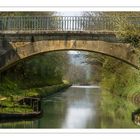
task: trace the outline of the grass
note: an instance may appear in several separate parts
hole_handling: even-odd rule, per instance
[[[136,107],[133,103],[127,101],[127,99],[125,98],[120,97],[111,95],[109,92],[102,91],[101,102],[101,118],[102,118],[101,122],[102,128],[110,128],[108,127],[115,128],[137,128],[137,127],[131,120],[131,116],[133,111],[137,109],[137,105]]]
[[[4,107],[1,107],[0,109],[0,113],[22,113],[24,112],[29,113],[33,112],[33,109],[30,107],[26,105],[20,105],[19,106],[18,101],[24,98],[25,97],[39,97],[41,98],[46,97],[50,95],[66,88],[70,86],[70,84],[66,81],[64,81],[64,83],[57,85],[41,87],[42,88],[34,88],[30,89],[22,90],[18,88],[14,85],[14,86],[10,83],[8,87],[10,87],[8,90],[7,88],[4,92],[4,87],[6,88],[5,84],[3,88],[2,86],[3,91],[0,97],[0,105]],[[12,86],[13,86],[13,89],[12,91]],[[7,94],[4,94],[5,93]],[[5,95],[7,96],[4,96]]]

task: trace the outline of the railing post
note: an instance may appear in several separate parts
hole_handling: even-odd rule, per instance
[[[30,17],[23,16],[19,17],[10,17],[6,16],[4,17],[0,17],[0,30],[11,30],[9,31],[15,30],[13,31],[20,30],[43,30],[49,30],[68,31],[73,31],[92,30],[101,30],[110,30],[114,31],[115,29],[115,21],[114,17],[108,16],[109,17],[98,16],[100,17],[94,16],[66,16],[44,17],[40,16],[34,17],[36,16]],[[140,25],[140,17],[127,17],[126,19],[128,23],[135,25],[138,29],[139,31]],[[124,17],[120,17],[120,19],[124,20]]]

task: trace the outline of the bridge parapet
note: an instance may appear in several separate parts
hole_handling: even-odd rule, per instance
[[[83,31],[87,30],[94,31],[116,31],[117,29],[116,25],[117,19],[117,17],[110,16],[106,17],[100,17],[92,16],[94,17],[88,16],[51,16],[53,17],[39,16],[36,17],[32,16],[24,16],[18,17],[20,16],[17,16],[13,17],[0,17],[0,30],[7,30],[11,31],[18,30],[49,30],[68,31]],[[127,19],[128,23],[133,24],[139,28],[140,28],[140,17],[119,17],[123,20],[124,18]]]

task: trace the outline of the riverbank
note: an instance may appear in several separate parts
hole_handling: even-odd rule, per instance
[[[68,83],[61,83],[61,84],[36,88],[25,90],[21,90],[20,93],[22,94],[18,95],[15,95],[11,97],[6,97],[2,96],[0,99],[0,119],[8,118],[9,119],[11,118],[12,120],[15,116],[16,120],[18,118],[23,118],[23,120],[25,115],[25,118],[39,116],[42,112],[39,104],[35,102],[37,101],[36,100],[47,97],[54,94],[58,92],[66,89],[72,85]],[[29,104],[26,99],[31,99]],[[39,109],[34,109],[37,108]],[[36,104],[36,108],[35,106]]]
[[[63,84],[56,85],[48,86],[37,88],[36,88],[29,90],[29,96],[32,97],[44,98],[52,95],[58,92],[66,89],[70,87],[72,85],[68,83],[61,83]]]

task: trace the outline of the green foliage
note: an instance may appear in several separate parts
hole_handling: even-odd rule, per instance
[[[8,78],[4,78],[6,79],[1,83],[0,88],[0,95],[3,96],[10,96],[17,95],[21,94],[20,89],[17,84],[17,83],[14,82],[9,80]]]
[[[121,98],[117,96],[113,95],[112,95],[108,92],[104,92],[106,91],[102,92],[101,101],[101,117],[102,115],[101,126],[103,128],[138,128],[131,120],[132,115],[131,113],[138,108],[136,106],[130,102],[127,101],[126,98]]]
[[[129,97],[140,94],[140,75],[139,71],[124,63],[120,61],[110,57],[101,56],[101,55],[94,54],[90,56],[88,54],[87,59],[88,63],[91,63],[94,67],[98,67],[95,74],[96,74],[94,77],[101,75],[100,79],[101,85],[101,86],[104,90],[108,91],[112,94],[122,96]],[[114,30],[116,31],[116,35],[118,39],[125,43],[128,43],[132,45],[132,49],[131,52],[135,53],[139,56],[140,52],[139,54],[140,38],[140,28],[139,24],[140,18],[139,16],[140,12],[87,12],[84,14],[89,16],[96,17],[100,17],[104,18],[109,17],[113,21],[109,21],[116,25],[114,25]]]
[[[126,18],[124,17],[119,17],[117,18],[116,19],[116,27],[117,31],[116,34],[119,39],[125,42],[130,43],[135,47],[139,47],[140,45],[140,29],[139,24],[137,27],[137,24],[133,24],[132,22],[128,21],[127,16]],[[140,17],[134,17],[136,18],[131,20],[137,20],[135,21],[133,22],[138,22],[138,19],[136,19]]]
[[[120,61],[116,61],[115,59],[111,58],[106,58],[106,63],[104,63],[104,65],[102,69],[102,80],[101,84],[103,88],[109,91],[113,94],[120,95],[118,96],[123,96],[123,95],[125,91],[128,87],[132,87],[133,85],[138,84],[139,80],[139,71],[133,68],[128,65],[123,63]]]
[[[30,88],[43,86],[50,85],[54,85],[62,83],[63,75],[65,74],[67,66],[68,60],[67,53],[65,52],[51,52],[53,53],[49,53],[42,55],[36,56],[29,60],[24,62],[20,63],[11,69],[6,72],[5,77],[8,77],[11,81],[15,81],[18,85],[19,86],[23,88]]]

